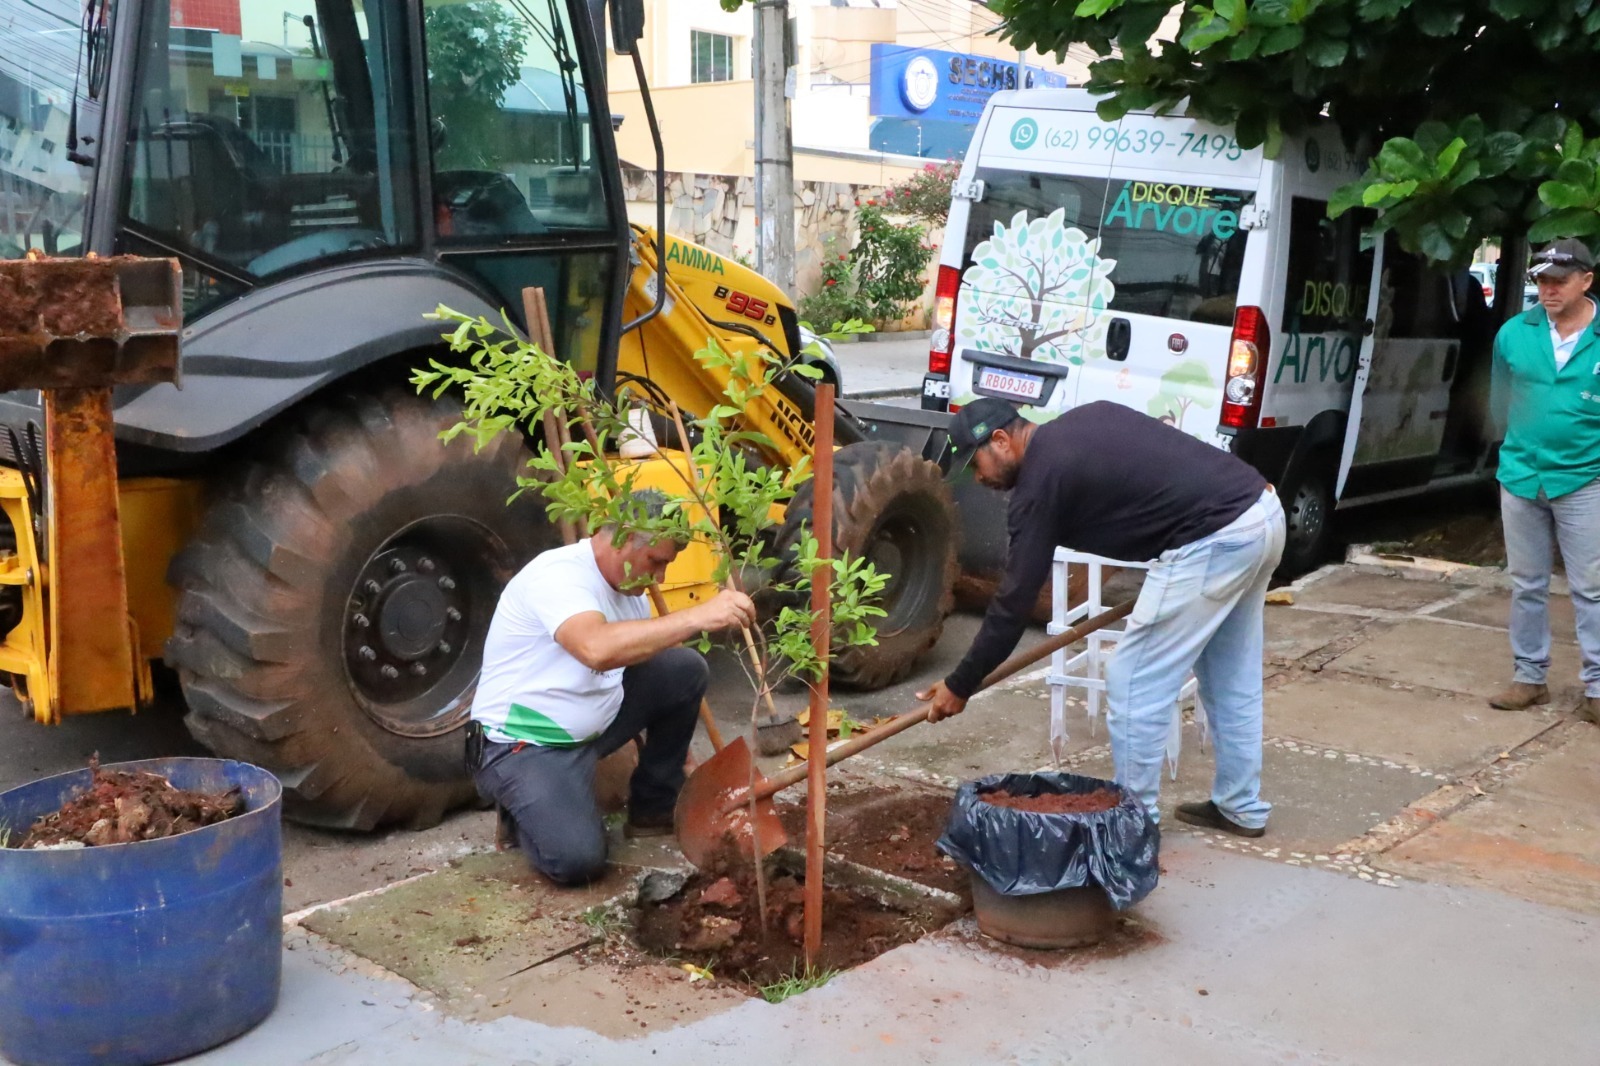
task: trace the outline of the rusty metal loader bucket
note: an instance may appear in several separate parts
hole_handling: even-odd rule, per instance
[[[48,259],[31,252],[27,259],[0,261],[0,390],[40,389],[46,439],[41,471],[27,469],[29,457],[17,455],[19,469],[0,478],[0,501],[16,530],[16,553],[0,562],[0,583],[23,586],[24,617],[0,646],[0,669],[20,680],[19,692],[39,721],[56,722],[64,715],[136,706],[149,687],[149,674],[130,621],[121,537],[112,413],[113,386],[178,382],[182,277],[176,260],[131,258]],[[18,520],[29,508],[44,508],[43,552],[29,523]]]

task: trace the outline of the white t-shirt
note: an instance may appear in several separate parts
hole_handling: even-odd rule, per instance
[[[610,622],[648,619],[651,614],[646,597],[620,593],[605,580],[596,563],[590,538],[541,553],[508,582],[496,607],[486,639],[481,673],[472,708],[472,717],[483,725],[488,738],[504,743],[523,741],[544,746],[570,746],[592,740],[613,722],[621,703],[623,668],[606,671],[591,670],[557,643],[553,635],[566,620],[585,612],[600,612]]]

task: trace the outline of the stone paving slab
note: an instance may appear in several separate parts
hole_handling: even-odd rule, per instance
[[[1419,619],[1370,625],[1360,643],[1331,662],[1330,669],[1409,684],[1486,698],[1504,688],[1511,681],[1512,659],[1504,633]],[[1580,661],[1575,646],[1556,644],[1552,648],[1550,686],[1558,709],[1573,706],[1580,690],[1578,676]]]
[[[1481,593],[1434,612],[1436,617],[1494,627],[1503,630],[1508,627],[1511,596],[1510,590],[1488,589]],[[1569,595],[1552,592],[1548,600],[1548,612],[1553,640],[1566,643],[1575,643],[1575,617],[1573,605]]]
[[[1300,744],[1268,741],[1263,750],[1263,795],[1273,806],[1267,836],[1254,843],[1279,852],[1274,858],[1286,858],[1293,852],[1330,854],[1443,784],[1443,778],[1385,763],[1378,759]],[[1176,824],[1172,809],[1179,803],[1209,798],[1214,765],[1211,752],[1200,750],[1198,729],[1191,723],[1184,728],[1184,744],[1175,781],[1163,771],[1161,803],[1163,826]],[[1073,771],[1110,780],[1114,771],[1109,748],[1098,748],[1073,761]]]
[[[1444,582],[1399,579],[1380,575],[1344,570],[1307,584],[1296,596],[1297,605],[1331,604],[1399,612],[1410,612],[1456,595],[1459,589]]]
[[[1384,854],[1382,866],[1413,876],[1497,889],[1525,899],[1564,906],[1600,916],[1600,777],[1600,729],[1577,722],[1567,727],[1569,740],[1563,747],[1519,770],[1506,784],[1437,825]]]
[[[1266,732],[1269,736],[1307,741],[1326,747],[1454,775],[1468,772],[1539,733],[1557,717],[1553,712],[1501,712],[1488,707],[1481,699],[1426,690],[1417,690],[1330,673],[1304,676],[1267,691],[1265,699]]]
[[[1032,770],[1049,763],[1052,757],[1049,742],[1050,710],[1048,686],[1041,678],[976,695],[961,715],[938,723],[918,725],[884,741],[854,761],[884,773],[911,767],[931,777],[960,781],[1001,771]],[[1107,742],[1103,719],[1097,736],[1092,736],[1082,704],[1068,708],[1068,754],[1074,755]]]
[[[1289,663],[1300,659],[1332,643],[1356,633],[1368,623],[1365,619],[1353,616],[1271,605],[1265,613],[1265,654],[1268,662]]]
[[[599,882],[580,888],[559,888],[529,871],[519,851],[477,855],[382,893],[313,914],[302,923],[307,929],[435,994],[452,1014],[477,1022],[508,1015],[537,1019],[551,1025],[577,1025],[610,1037],[629,1038],[693,1021],[744,1002],[748,996],[724,984],[704,990],[690,986],[685,973],[669,964],[623,968],[609,963],[550,957],[593,940],[598,933],[581,919],[590,908],[627,890],[637,873],[637,867],[613,864]]]

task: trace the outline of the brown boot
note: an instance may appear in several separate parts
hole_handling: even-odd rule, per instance
[[[1576,717],[1596,725],[1600,725],[1600,697],[1592,696],[1586,696],[1581,698],[1575,710]]]
[[[1489,699],[1489,705],[1494,708],[1504,710],[1521,710],[1531,706],[1548,704],[1550,698],[1548,687],[1544,685],[1517,681],[1512,683],[1507,689]]]

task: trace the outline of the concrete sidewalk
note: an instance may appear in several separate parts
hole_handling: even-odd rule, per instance
[[[289,936],[283,1002],[257,1030],[192,1062],[232,1066],[308,1063],[460,1064],[813,1063],[1270,1063],[1419,1063],[1592,1062],[1599,1044],[1600,936],[1592,919],[1489,892],[1405,881],[1390,889],[1336,874],[1245,857],[1176,833],[1163,847],[1163,883],[1136,911],[1139,926],[1124,952],[1034,953],[997,949],[979,937],[968,919],[776,1006],[752,999],[705,1020],[624,1041],[510,1016],[480,1024],[450,1018],[417,989],[300,930]]]
[[[1058,954],[1009,951],[979,937],[968,918],[775,1006],[671,973],[647,990],[568,960],[511,977],[515,960],[461,936],[448,973],[418,955],[423,915],[449,954],[454,922],[542,950],[584,936],[580,912],[616,886],[565,894],[531,884],[511,856],[487,855],[491,825],[482,813],[454,822],[452,863],[354,903],[325,906],[289,926],[283,1004],[258,1030],[193,1061],[220,1064],[355,1063],[919,1062],[936,1063],[1416,1063],[1593,1062],[1600,1058],[1600,795],[1600,730],[1565,715],[1579,694],[1570,609],[1555,601],[1555,705],[1534,712],[1494,712],[1484,700],[1509,677],[1504,577],[1494,572],[1367,561],[1324,570],[1292,587],[1293,604],[1268,608],[1265,794],[1275,805],[1267,837],[1252,842],[1163,821],[1162,884],[1136,909],[1116,946]],[[901,733],[850,764],[860,772],[948,784],[984,773],[1049,765],[1047,688],[1038,670],[979,696],[958,719]],[[945,671],[970,639],[972,620],[958,618],[921,675],[887,692],[837,698],[858,719],[905,708],[908,690]],[[1191,720],[1176,780],[1164,782],[1163,806],[1206,795],[1211,763]],[[1103,724],[1074,721],[1067,765],[1080,772],[1111,777]],[[604,1005],[607,1035],[566,1023],[583,1014],[574,1001]]]

